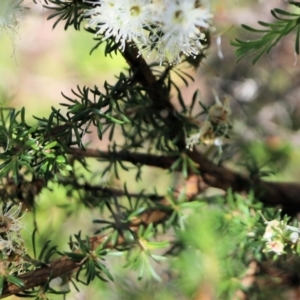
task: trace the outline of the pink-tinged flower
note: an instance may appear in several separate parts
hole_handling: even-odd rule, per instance
[[[265,251],[268,252],[273,252],[278,255],[280,255],[284,253],[284,245],[282,241],[280,240],[272,240],[267,242],[266,245]]]

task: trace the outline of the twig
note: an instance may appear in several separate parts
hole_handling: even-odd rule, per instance
[[[234,172],[225,167],[216,165],[209,161],[194,150],[188,154],[198,165],[198,169],[204,181],[207,185],[225,190],[231,189],[235,192],[245,192],[254,191],[256,197],[265,204],[273,206],[280,205],[282,206],[286,213],[295,214],[300,211],[300,184],[296,183],[266,182],[260,179],[251,179],[245,175]],[[160,156],[148,154],[136,153],[131,153],[126,151],[114,152],[108,152],[91,149],[86,149],[86,150],[71,148],[67,153],[79,157],[86,157],[103,158],[108,159],[112,157],[135,164],[141,164],[166,169],[170,168],[178,157],[164,156]],[[191,169],[189,174],[192,174]]]
[[[72,260],[67,256],[60,257],[61,258],[28,273],[18,276],[19,279],[23,281],[24,287],[19,287],[11,283],[5,283],[1,297],[1,299],[11,295],[20,293],[25,290],[38,286],[43,285],[51,279],[70,273],[77,269],[80,265],[79,261]],[[141,225],[147,226],[150,224],[157,225],[166,221],[172,211],[173,210],[161,210],[153,208],[149,208],[139,216],[135,217],[127,226],[132,232],[137,232]],[[109,236],[108,234],[105,235],[90,237],[91,252],[92,251],[105,242],[105,248],[116,248],[119,246],[124,246],[129,243],[119,234],[118,239],[115,244],[108,243],[106,242]],[[160,200],[160,204],[165,206],[169,202],[164,197]],[[194,198],[195,193],[190,193],[190,200]]]

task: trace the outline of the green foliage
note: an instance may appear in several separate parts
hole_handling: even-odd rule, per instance
[[[251,178],[260,178],[268,176],[274,174],[280,170],[282,171],[286,166],[289,159],[291,150],[288,145],[284,144],[276,148],[269,147],[269,146],[260,142],[254,142],[252,143],[248,143],[246,148],[244,145],[242,152],[243,158],[245,162],[241,164],[245,166]]]
[[[90,286],[98,279],[107,285],[119,280],[118,272],[127,277],[131,270],[135,272],[131,280],[139,279],[160,287],[148,296],[152,299],[191,299],[208,289],[214,299],[233,299],[240,293],[258,298],[268,294],[260,290],[260,281],[250,286],[243,281],[253,264],[258,266],[274,258],[280,260],[279,255],[299,254],[299,241],[291,241],[291,231],[298,233],[296,224],[286,217],[282,217],[278,208],[266,208],[258,199],[258,193],[245,195],[246,189],[235,188],[244,195],[233,193],[230,189],[221,194],[201,193],[202,187],[197,182],[193,191],[189,191],[189,181],[195,177],[200,178],[202,169],[207,182],[214,180],[214,171],[223,170],[220,182],[228,175],[235,186],[247,179],[245,175],[239,175],[234,183],[234,172],[225,173],[221,162],[213,164],[202,154],[196,160],[197,149],[186,149],[188,135],[193,131],[201,132],[205,119],[208,126],[205,138],[211,144],[209,149],[202,143],[207,155],[212,149],[222,155],[222,146],[214,146],[216,136],[229,138],[228,132],[231,128],[229,104],[218,103],[208,106],[198,101],[198,91],[194,92],[189,106],[183,95],[179,82],[187,86],[193,79],[189,72],[168,64],[147,64],[130,41],[122,54],[129,67],[117,76],[114,83],[104,82],[103,87],[78,86],[68,95],[63,93],[64,101],[59,108],[53,107],[48,117],[35,117],[36,124],[28,125],[25,109],[0,108],[0,181],[0,195],[8,207],[19,202],[33,214],[33,229],[29,253],[17,253],[13,242],[9,249],[2,239],[0,248],[1,260],[0,295],[10,282],[22,290],[21,296],[47,300],[49,295],[66,295],[71,289],[67,283],[72,283],[76,291],[81,284]],[[288,34],[297,31],[295,51],[299,55],[300,14],[274,9],[271,14],[278,20],[274,23],[258,22],[267,29],[257,30],[243,24],[246,30],[263,34],[261,38],[248,42],[237,39],[234,43],[238,60],[254,53],[254,63]],[[46,190],[53,197],[58,186],[66,202],[54,204],[76,223],[82,223],[80,231],[61,247],[39,234],[39,220],[35,214],[39,212],[38,194]],[[269,172],[268,165],[282,167],[288,159],[288,148],[273,150],[255,143],[246,149],[246,169],[251,187]],[[45,7],[53,12],[47,19],[55,19],[53,27],[64,20],[64,29],[80,30],[86,8],[94,7],[93,1],[70,0],[48,0]],[[98,35],[91,53],[100,50],[100,44],[105,46],[104,54],[111,57],[119,51],[120,42]],[[282,239],[285,250],[272,253],[271,241],[265,238],[266,224],[275,220],[280,225],[271,229]],[[14,218],[21,219],[22,211],[8,216],[3,209],[0,231],[10,238],[16,232]],[[168,171],[168,178],[176,183],[171,186],[165,181],[151,187],[153,179],[144,166],[157,167]],[[193,62],[189,56],[182,60],[194,68],[200,64],[210,44],[210,33],[204,31],[205,45]],[[47,279],[27,288],[27,281],[20,279],[40,271]],[[90,149],[87,137],[97,137],[97,146],[103,150]],[[91,212],[86,220],[76,218],[84,207]],[[130,187],[129,178],[134,173],[134,188]],[[57,277],[62,282],[57,289],[53,287]],[[87,32],[95,35],[96,29],[86,28]],[[114,257],[118,259],[116,267],[110,264]],[[289,1],[296,7],[300,3]],[[92,223],[91,227],[82,224]],[[147,189],[141,187],[143,182]]]
[[[262,254],[262,246],[261,242],[263,230],[260,212],[263,208],[262,204],[255,202],[252,197],[246,198],[236,195],[230,193],[225,197],[215,197],[208,199],[202,199],[201,203],[198,207],[193,209],[193,212],[186,217],[184,230],[177,230],[176,232],[180,245],[180,253],[176,252],[173,261],[173,271],[178,271],[180,275],[176,280],[189,300],[198,291],[209,291],[210,295],[219,299],[233,299],[238,291],[246,291],[247,287],[243,285],[243,279],[252,262],[265,260],[266,257]],[[274,217],[275,211],[267,211],[268,216]]]
[[[73,25],[73,26],[75,30],[79,30],[80,28],[80,23],[82,22],[83,18],[83,13],[84,9],[88,7],[84,2],[83,0],[79,0],[73,1],[68,2],[59,0],[46,0],[46,4],[45,8],[56,11],[47,18],[50,19],[56,18],[56,20],[53,26],[55,28],[58,24],[59,22],[64,21],[65,21],[64,29],[67,30],[69,26]],[[52,5],[48,6],[48,1]]]
[[[291,13],[291,12],[276,8],[276,9],[271,10],[271,13],[276,20],[278,20],[273,23],[269,23],[261,21],[257,22],[266,29],[255,29],[247,25],[242,25],[243,28],[251,32],[264,34],[261,37],[254,40],[247,40],[245,41],[238,39],[230,43],[236,48],[236,54],[238,61],[250,55],[254,55],[253,64],[255,64],[263,55],[267,53],[284,37],[288,35],[293,32],[297,33],[296,34],[295,47],[295,53],[299,55],[300,53],[300,13]],[[289,3],[295,6],[299,6],[299,2],[289,1]]]

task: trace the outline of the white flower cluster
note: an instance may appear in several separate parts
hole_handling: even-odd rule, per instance
[[[201,4],[199,0],[99,0],[94,2],[95,6],[84,14],[89,18],[89,26],[97,28],[97,35],[103,35],[105,39],[114,38],[116,42],[120,42],[120,48],[123,52],[127,41],[133,41],[139,49],[141,54],[148,56],[155,50],[160,64],[166,61],[172,64],[177,64],[181,62],[181,55],[192,56],[197,56],[203,47],[201,40],[206,39],[203,30],[208,28],[212,16],[207,6]]]
[[[263,238],[266,242],[265,251],[268,252],[273,252],[278,255],[284,254],[284,249],[286,245],[291,244],[297,244],[299,240],[300,229],[296,227],[287,225],[284,221],[273,220],[266,222],[267,226],[264,233]]]
[[[4,32],[10,31],[14,34],[15,33],[15,29],[18,24],[18,20],[21,14],[23,9],[20,5],[23,0],[1,0],[0,3],[0,32],[6,31]]]

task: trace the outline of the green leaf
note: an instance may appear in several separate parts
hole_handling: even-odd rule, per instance
[[[187,159],[188,159],[186,155],[183,156],[182,172],[184,178],[186,179],[188,176],[188,164]]]
[[[94,261],[92,259],[88,259],[86,263],[87,268],[86,268],[87,284],[88,284],[92,281],[93,281],[96,276],[96,272],[95,265]]]
[[[175,171],[178,170],[179,167],[182,162],[182,158],[181,156],[171,165],[170,169],[171,171]]]
[[[16,277],[12,275],[7,275],[6,278],[7,281],[14,284],[15,285],[21,288],[25,286],[23,282],[23,281]]]
[[[263,30],[255,29],[247,25],[243,24],[241,26],[245,29],[252,32],[268,32],[268,30],[266,29]],[[269,25],[268,23],[260,22],[259,21],[260,25],[266,26],[270,26]]]
[[[137,216],[144,212],[147,208],[145,207],[141,207],[139,208],[128,215],[127,220],[130,221],[136,217]]]
[[[170,243],[168,242],[170,241],[162,241],[160,242],[147,242],[147,248],[150,250],[159,249],[168,247]]]
[[[126,123],[130,123],[131,122],[130,119],[128,119],[123,113],[121,116],[124,122]]]
[[[151,254],[151,257],[156,261],[163,261],[167,260],[167,257],[158,255],[155,255]],[[169,246],[169,242],[168,245],[166,246]]]
[[[115,230],[109,237],[109,238],[111,242],[112,246],[115,246],[118,240],[119,235],[118,231]]]
[[[277,8],[276,8],[273,10],[277,13],[288,16],[295,16],[299,17],[299,15],[297,14],[291,13],[287,11]]]
[[[289,1],[289,4],[295,5],[296,7],[300,7],[300,2],[293,1]]]
[[[108,278],[112,281],[114,281],[114,278],[113,277],[105,265],[103,264],[98,260],[96,262],[98,266],[101,270],[107,277]]]
[[[295,48],[295,52],[299,55],[300,53],[300,49],[299,51],[300,47],[300,26],[298,26],[298,28],[296,36]]]
[[[297,244],[296,251],[299,255],[300,253],[300,243],[298,242]]]
[[[59,163],[65,163],[66,161],[65,157],[61,155],[60,155],[56,157],[56,162]]]
[[[246,25],[242,25],[243,28],[249,31],[257,33],[263,33],[263,35],[256,39],[244,41],[237,39],[235,41],[231,41],[231,45],[236,46],[236,51],[237,61],[238,61],[250,55],[254,55],[253,64],[255,64],[262,56],[270,51],[282,38],[290,33],[295,30],[299,31],[299,25],[300,14],[292,13],[279,9],[275,9],[270,12],[278,21],[272,23],[268,23],[261,21],[258,22],[260,25],[266,27],[266,29],[255,29],[251,27]],[[299,52],[299,39],[297,34],[295,45],[295,50],[298,55]],[[291,18],[285,19],[280,17],[278,15],[288,16]]]
[[[50,149],[55,147],[58,143],[57,141],[54,141],[48,144],[44,147],[44,150]]]
[[[0,275],[0,295],[2,295],[4,282],[5,278],[5,276],[4,275]]]
[[[119,120],[107,114],[103,115],[106,116],[104,117],[114,122],[115,123],[120,124],[124,124],[124,121]]]
[[[82,253],[70,252],[64,252],[65,254],[66,255],[72,259],[72,260],[79,261],[83,260],[86,256],[86,255]]]

